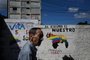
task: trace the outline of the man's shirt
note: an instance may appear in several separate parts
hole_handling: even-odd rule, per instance
[[[29,41],[27,41],[27,42],[23,47],[20,52],[18,58],[18,60],[37,60],[36,55],[37,50],[35,46]]]

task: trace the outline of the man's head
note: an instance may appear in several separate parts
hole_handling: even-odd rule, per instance
[[[42,32],[41,28],[33,28],[31,29],[30,29],[29,33],[29,37],[30,43],[31,41],[33,45],[38,46],[41,44],[43,36],[43,32]]]

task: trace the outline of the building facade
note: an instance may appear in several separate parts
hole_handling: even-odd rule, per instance
[[[38,20],[40,25],[41,21],[41,0],[8,0],[8,18],[13,19],[29,19]]]

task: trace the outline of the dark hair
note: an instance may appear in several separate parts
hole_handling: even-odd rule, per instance
[[[32,28],[29,30],[29,34],[31,34],[35,35],[35,34],[38,29],[42,29],[40,28]]]
[[[29,34],[31,34],[35,35],[37,30],[42,28],[34,27],[36,28],[32,28],[29,30]],[[41,34],[40,36],[42,39],[43,35],[43,34]]]

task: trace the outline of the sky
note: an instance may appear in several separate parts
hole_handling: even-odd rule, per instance
[[[41,7],[42,5],[41,9],[42,15],[41,13],[42,17],[42,24],[46,24],[44,25],[48,24],[49,25],[64,24],[70,24],[68,25],[74,24],[72,25],[79,23],[79,22],[83,22],[88,21],[90,24],[90,6],[89,8],[90,4],[90,0],[42,0]],[[7,0],[0,0],[0,14],[5,15],[3,16],[7,16]]]
[[[0,0],[0,14],[6,16],[7,16],[7,0]]]

